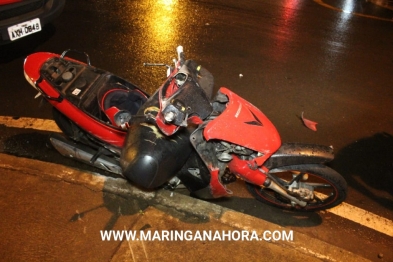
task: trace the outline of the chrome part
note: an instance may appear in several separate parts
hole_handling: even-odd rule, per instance
[[[272,179],[268,185],[266,185],[266,188],[268,188],[278,193],[291,201],[293,205],[296,204],[297,204],[302,207],[304,207],[308,204],[306,203],[308,202],[302,201],[288,194],[285,189],[284,189],[275,182]]]
[[[162,112],[164,119],[165,123],[170,123],[174,125],[181,126],[187,126],[187,121],[188,115],[186,107],[185,107],[181,101],[175,99],[171,101],[165,107]]]
[[[131,113],[125,110],[121,110],[115,114],[114,117],[114,121],[117,126],[125,130],[127,129],[127,125],[128,123],[131,119],[132,118]]]
[[[118,161],[113,158],[103,155],[98,156],[95,160],[96,151],[89,147],[81,144],[77,144],[64,138],[51,137],[50,141],[54,148],[62,155],[67,157],[76,159],[80,161],[104,170],[110,172],[120,175],[122,175],[122,171]],[[94,162],[90,160],[94,159]]]
[[[34,99],[35,99],[39,98],[42,94],[39,92],[35,95]]]
[[[188,172],[192,175],[198,178],[199,179],[201,179],[200,172],[199,168],[188,168]]]
[[[167,185],[164,188],[168,190],[172,191],[179,187],[180,183],[181,185],[181,180],[177,177],[176,176],[174,177],[168,181]]]
[[[223,162],[228,162],[232,160],[232,156],[228,153],[226,152],[224,152],[218,155],[217,156],[218,160],[222,161]]]
[[[172,122],[175,119],[176,115],[173,111],[167,111],[169,112],[165,112],[164,117],[165,121],[168,123]]]
[[[185,83],[188,78],[188,75],[184,73],[183,73],[179,72],[181,73],[176,74],[175,79],[176,83],[178,86],[179,87],[180,87]]]
[[[293,174],[293,179],[289,185],[288,190],[293,193],[294,196],[296,196],[305,201],[310,201],[314,199],[314,188],[306,183],[300,182],[299,183],[300,179],[306,180],[308,178],[308,174],[303,173],[305,174],[298,174],[300,175]]]
[[[170,180],[169,180],[168,184],[169,182],[169,184],[177,186],[178,185],[182,182],[181,181],[178,177],[174,177]]]
[[[163,63],[143,63],[143,66],[164,66],[169,68],[170,66]]]

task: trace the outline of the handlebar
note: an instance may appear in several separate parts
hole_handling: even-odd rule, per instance
[[[211,74],[203,68],[199,65],[194,60],[186,60],[182,45],[176,48],[177,54],[177,59],[173,59],[175,64],[173,68],[172,66],[167,79],[159,88],[158,97],[160,109],[155,119],[158,127],[165,135],[173,135],[181,127],[186,127],[190,123],[197,125],[201,124],[211,113],[213,109],[210,100],[213,81]],[[145,63],[144,66],[162,66],[165,64],[157,64]]]

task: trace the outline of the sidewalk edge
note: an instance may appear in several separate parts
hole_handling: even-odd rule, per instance
[[[163,190],[153,191],[144,191],[132,185],[122,178],[114,178],[103,176],[99,174],[75,169],[61,165],[42,161],[8,155],[0,153],[0,169],[8,169],[20,172],[29,175],[39,176],[48,179],[58,180],[85,186],[93,190],[102,191],[146,201],[153,206],[157,204],[205,219],[213,219],[221,223],[240,230],[255,231],[259,234],[266,230],[282,230],[285,228],[267,221],[204,201],[177,193]],[[298,232],[294,232],[294,241],[272,241],[271,243],[288,248],[292,248],[297,251],[308,255],[316,257],[324,261],[370,261],[362,257],[333,245]],[[307,247],[301,244],[307,242]]]

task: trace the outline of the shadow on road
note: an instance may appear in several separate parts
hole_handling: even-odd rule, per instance
[[[118,177],[114,175],[79,162],[75,160],[66,158],[62,156],[52,148],[48,148],[48,134],[39,132],[30,132],[13,135],[4,140],[4,144],[0,146],[1,151],[8,154],[60,164],[82,170],[87,170],[91,172],[96,172],[109,177]],[[292,212],[283,210],[263,204],[252,198],[246,198],[234,196],[231,197],[209,201],[215,204],[256,217],[284,226],[312,227],[322,223],[322,218],[318,213],[310,212]],[[107,223],[105,229],[110,230],[115,225],[118,218],[123,215],[131,215],[142,211],[147,207],[146,203],[140,203],[134,199],[103,192],[103,204],[101,205],[92,207],[87,210],[80,210],[71,217],[69,221],[76,221],[88,213],[97,211],[98,209],[105,208],[112,212],[112,218]],[[195,224],[208,222],[206,219],[202,219],[193,215],[180,212],[172,208],[167,208],[163,206],[156,206],[156,208],[184,222]],[[189,194],[188,190],[175,190],[181,194]]]
[[[104,230],[112,230],[121,216],[126,216],[141,213],[149,206],[146,202],[134,199],[129,199],[124,197],[109,193],[103,192],[103,204],[96,206],[84,211],[75,213],[70,219],[70,222],[75,222],[81,219],[86,215],[91,212],[93,212],[99,209],[104,208],[108,209],[112,214],[111,218],[109,220],[106,224]]]
[[[256,200],[252,198],[245,198],[233,196],[233,197],[216,200],[215,199],[214,203],[236,211],[262,219],[282,226],[313,227],[321,224],[323,220],[321,216],[316,212],[293,212],[280,209],[275,207],[269,206]]]
[[[335,169],[344,176],[350,186],[372,199],[378,202],[385,207],[393,210],[393,203],[392,199],[393,193],[393,136],[387,133],[378,133],[373,136],[361,139],[347,146],[338,152],[333,163]]]

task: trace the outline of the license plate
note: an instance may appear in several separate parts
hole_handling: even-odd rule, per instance
[[[9,35],[11,41],[13,41],[31,34],[41,31],[41,26],[39,18],[35,18],[35,19],[21,23],[8,27],[8,31]]]

